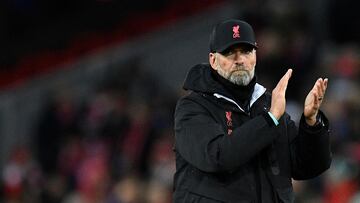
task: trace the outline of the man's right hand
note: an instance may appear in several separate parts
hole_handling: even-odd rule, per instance
[[[276,87],[273,89],[272,94],[272,98],[270,112],[278,121],[283,114],[284,114],[286,106],[286,102],[285,95],[288,83],[289,80],[292,74],[292,69],[288,69],[288,70],[285,75],[281,78]]]

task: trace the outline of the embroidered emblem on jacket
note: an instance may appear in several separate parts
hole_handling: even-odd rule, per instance
[[[225,114],[226,114],[226,118],[227,122],[228,132],[227,132],[229,136],[232,132],[233,125],[232,122],[232,112],[230,111],[226,111]]]

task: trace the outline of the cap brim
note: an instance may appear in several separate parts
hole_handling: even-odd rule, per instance
[[[238,44],[245,44],[253,46],[256,49],[259,47],[255,44],[257,43],[253,43],[248,41],[235,41],[230,43],[229,43],[223,46],[216,50],[215,51],[219,53],[223,52],[232,46]]]

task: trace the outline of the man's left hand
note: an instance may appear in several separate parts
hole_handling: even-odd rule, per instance
[[[318,113],[318,111],[321,105],[324,98],[328,83],[328,79],[326,77],[325,79],[319,78],[315,83],[313,87],[306,97],[304,107],[304,113],[305,119],[307,124],[311,126],[315,125],[316,121],[316,117]]]

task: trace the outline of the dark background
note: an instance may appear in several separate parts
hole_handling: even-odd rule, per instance
[[[206,62],[208,47],[208,34],[214,23],[227,18],[241,18],[253,25],[259,45],[256,72],[259,82],[271,90],[287,68],[293,68],[294,72],[287,91],[287,110],[296,122],[302,112],[304,98],[318,77],[329,77],[329,85],[322,108],[330,120],[332,137],[333,162],[329,171],[312,181],[293,181],[298,202],[330,202],[339,203],[360,201],[360,144],[359,37],[359,20],[358,3],[354,0],[287,1],[283,0],[228,1],[213,0],[187,1],[170,1],[160,0],[150,1],[82,0],[78,1],[12,0],[2,0],[0,4],[0,118],[1,165],[0,198],[3,202],[107,202],[112,203],[157,202],[171,202],[172,176],[175,170],[174,156],[172,152],[173,140],[173,113],[176,101],[183,93],[181,83],[188,69],[197,63]]]

